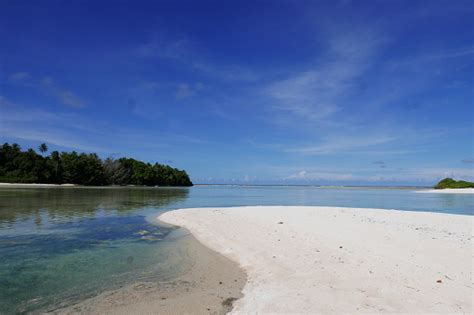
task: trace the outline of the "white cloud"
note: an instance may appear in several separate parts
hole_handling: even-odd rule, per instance
[[[79,97],[71,91],[60,86],[50,77],[45,77],[38,80],[33,77],[30,73],[26,72],[18,72],[10,75],[9,80],[14,83],[18,84],[25,87],[39,89],[45,92],[54,96],[60,103],[69,107],[76,108],[81,108],[86,106],[86,102]]]
[[[257,180],[257,176],[245,175],[243,179],[244,182],[253,182]]]
[[[459,180],[474,180],[474,168],[427,168],[425,169],[422,168],[414,170],[409,170],[404,173],[403,170],[399,176],[410,179],[421,181],[431,181],[436,182],[444,178],[449,177]]]
[[[44,142],[71,149],[106,153],[125,152],[130,150],[135,154],[146,149],[147,154],[155,154],[157,158],[164,152],[164,148],[183,146],[183,142],[188,145],[203,145],[207,141],[191,137],[167,132],[153,133],[148,130],[144,132],[136,127],[131,129],[122,125],[115,125],[103,120],[93,120],[77,113],[67,113],[58,111],[52,112],[23,106],[12,102],[0,95],[0,138],[7,138]],[[147,143],[145,148],[142,143]],[[167,139],[162,141],[156,139]]]
[[[414,66],[418,68],[422,67],[426,67],[426,63],[446,61],[446,59],[467,58],[471,58],[474,54],[474,47],[463,47],[456,49],[452,50],[448,50],[433,52],[426,54],[422,54],[406,59],[397,61],[393,61],[389,63],[390,68],[394,69],[402,67],[410,67]]]
[[[148,58],[156,58],[173,60],[184,65],[190,69],[194,69],[204,75],[222,80],[231,81],[255,81],[261,76],[251,69],[239,65],[217,64],[208,58],[206,53],[201,51],[201,46],[196,42],[184,37],[176,40],[168,40],[161,34],[156,34],[155,38],[141,45],[135,51],[133,55]]]
[[[28,140],[48,143],[67,148],[79,150],[101,152],[110,152],[111,150],[105,145],[95,145],[88,141],[84,141],[84,139],[96,139],[100,138],[104,135],[101,124],[88,122],[81,117],[75,114],[56,112],[50,112],[34,108],[23,107],[0,96],[0,134],[4,137],[8,137],[20,140]]]
[[[366,150],[376,146],[382,145],[398,139],[394,136],[380,135],[375,136],[361,136],[333,137],[333,136],[325,138],[320,144],[316,145],[299,147],[287,149],[286,151],[289,152],[299,153],[305,155],[316,155],[331,154],[343,152],[352,152],[360,150]]]
[[[59,90],[56,95],[59,100],[65,105],[76,108],[81,108],[85,106],[85,102],[82,100],[77,96],[70,91],[68,90]]]
[[[9,80],[12,81],[22,81],[27,80],[31,78],[31,75],[27,72],[18,72],[11,75],[10,74]]]
[[[80,98],[72,92],[57,85],[51,77],[44,77],[40,82],[41,86],[50,93],[54,95],[63,105],[74,108],[81,108],[86,106],[86,103]]]
[[[331,116],[343,110],[344,101],[355,84],[355,80],[362,75],[371,63],[371,58],[375,53],[380,41],[371,32],[348,32],[343,35],[338,35],[328,40],[325,56],[312,67],[302,72],[292,75],[286,79],[274,82],[265,88],[263,93],[275,99],[271,107],[278,111],[288,112],[301,120],[316,123],[322,123]]]
[[[188,58],[190,53],[194,50],[192,42],[187,39],[183,38],[177,40],[171,41],[167,41],[162,38],[154,38],[148,42],[141,45],[137,48],[136,52],[139,56],[144,57],[154,57],[179,60],[183,59]]]
[[[208,62],[201,61],[197,62],[193,62],[192,67],[211,77],[217,78],[230,81],[255,81],[261,77],[261,76],[251,69],[245,67],[234,65],[214,65]]]
[[[310,172],[303,170],[297,173],[284,178],[286,180],[292,180],[315,181],[346,181],[353,180],[356,178],[352,174],[346,173],[324,172],[317,171],[315,172]]]
[[[372,172],[368,170],[354,170],[351,172],[338,171],[307,170],[303,169],[283,178],[283,180],[288,181],[321,182],[327,181],[344,182],[366,182],[379,183],[390,182],[394,183],[398,182],[402,183],[411,182],[416,183],[433,184],[444,178],[449,177],[459,180],[474,180],[474,169],[458,168],[434,168],[400,169],[392,170],[384,169],[381,171]]]
[[[192,85],[187,83],[182,83],[178,85],[178,89],[176,93],[176,98],[179,99],[184,99],[192,96],[199,91],[201,91],[204,87],[205,86],[201,83],[199,82]]]

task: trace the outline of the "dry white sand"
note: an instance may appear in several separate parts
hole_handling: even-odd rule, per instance
[[[159,219],[168,223],[186,227],[203,244],[237,262],[246,271],[248,279],[243,291],[244,297],[234,303],[233,313],[366,313],[375,312],[432,313],[473,313],[473,217],[469,216],[389,210],[324,207],[288,207],[280,206],[254,207],[184,209],[163,213]]]
[[[27,187],[37,188],[46,187],[73,187],[77,185],[73,184],[51,184],[31,183],[6,183],[0,182],[0,187],[12,187],[16,188]]]
[[[474,194],[474,188],[459,188],[457,189],[437,189],[423,190],[415,191],[418,193],[433,193],[452,194]]]

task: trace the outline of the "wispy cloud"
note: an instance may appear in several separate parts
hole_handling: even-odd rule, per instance
[[[22,81],[27,80],[31,78],[31,75],[27,72],[16,72],[18,73],[14,73],[9,76],[9,80],[12,81]]]
[[[420,168],[416,169],[400,171],[399,174],[392,175],[397,178],[404,178],[408,180],[421,181],[436,182],[444,178],[449,177],[460,180],[474,180],[474,168]]]
[[[102,136],[100,129],[102,124],[90,123],[80,116],[71,113],[51,112],[34,108],[25,107],[8,100],[4,97],[0,97],[0,129],[2,137],[9,137],[14,139],[47,142],[62,147],[79,150],[101,152],[112,152],[105,144],[95,145],[90,141],[84,141],[85,138],[96,139]]]
[[[18,72],[11,75],[10,74],[9,81],[16,84],[20,84],[26,87],[35,88],[52,95],[62,104],[69,107],[74,108],[82,108],[86,106],[86,102],[75,94],[71,90],[64,88],[56,83],[51,77],[44,77],[41,79],[37,79],[33,77],[33,75],[27,72]]]
[[[463,47],[456,49],[446,50],[434,52],[427,53],[416,55],[413,57],[401,60],[389,62],[389,67],[393,69],[410,66],[423,67],[428,63],[446,61],[447,59],[464,58],[471,58],[474,54],[474,46],[469,46],[467,47]]]
[[[368,31],[359,33],[349,32],[343,35],[340,34],[328,39],[326,50],[323,57],[312,67],[302,72],[291,75],[286,79],[274,82],[265,88],[263,92],[275,100],[271,106],[276,110],[287,112],[301,120],[316,123],[321,123],[331,116],[343,110],[349,92],[354,88],[356,81],[370,65],[371,59],[381,41],[374,34]]]
[[[305,170],[303,170],[284,178],[286,180],[291,180],[314,181],[345,181],[352,180],[356,179],[353,174],[347,173],[326,172],[322,171],[309,172]]]
[[[144,131],[139,129],[116,125],[103,120],[95,120],[76,113],[72,113],[56,111],[54,112],[23,106],[8,100],[0,95],[0,138],[6,137],[15,139],[45,142],[70,149],[109,154],[119,152],[123,154],[132,148],[134,153],[144,150],[143,143],[147,143],[146,148],[149,155],[156,151],[156,157],[160,157],[164,148],[180,147],[184,143],[188,145],[201,145],[208,142],[197,138],[163,131],[150,133],[149,130]],[[167,139],[160,141],[156,139]],[[122,136],[117,137],[118,133]]]
[[[134,54],[139,57],[151,59],[155,58],[172,60],[187,67],[188,69],[196,71],[207,77],[229,81],[254,81],[260,78],[260,74],[249,68],[239,65],[217,63],[209,59],[208,54],[202,52],[202,47],[196,42],[184,37],[178,39],[170,40],[162,35],[156,35],[153,39],[137,47]]]
[[[51,77],[45,77],[40,80],[40,84],[44,89],[48,91],[52,94],[64,105],[75,108],[82,108],[86,106],[86,103],[80,98],[72,92],[57,85]]]
[[[181,100],[179,99],[184,99],[188,98],[192,96],[196,93],[200,91],[204,88],[203,84],[199,82],[198,82],[194,84],[184,83],[179,84],[176,94],[176,99]]]
[[[150,58],[151,57],[155,57],[169,59],[182,60],[190,58],[192,53],[195,49],[192,41],[185,38],[169,41],[168,41],[163,38],[156,37],[151,40],[137,47],[136,52],[138,56]]]
[[[465,159],[461,160],[462,163],[469,164],[474,164],[474,159]]]
[[[197,62],[192,63],[192,67],[197,70],[211,77],[217,78],[229,81],[255,81],[261,78],[262,74],[257,73],[251,69],[241,66],[235,65],[215,65],[211,63],[202,60]]]
[[[288,152],[292,152],[307,155],[316,155],[331,154],[345,152],[351,152],[359,150],[363,151],[373,147],[391,142],[397,139],[397,138],[393,136],[375,135],[377,136],[343,137],[333,137],[331,136],[324,139],[321,143],[314,145],[291,148],[286,150]]]
[[[296,182],[307,182],[311,183],[332,182],[361,182],[384,183],[388,182],[395,183],[403,183],[407,182],[428,184],[435,183],[443,178],[448,177],[465,180],[474,180],[474,170],[462,168],[430,168],[402,169],[399,168],[395,170],[384,169],[379,171],[362,170],[344,171],[302,169],[282,178],[282,180]]]
[[[381,168],[386,168],[387,166],[385,162],[383,161],[375,161],[371,163]]]

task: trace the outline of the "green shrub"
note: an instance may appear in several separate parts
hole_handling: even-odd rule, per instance
[[[88,186],[119,185],[164,186],[193,186],[187,172],[166,165],[145,163],[131,158],[121,158],[117,160],[110,158],[103,161],[94,153],[60,152],[54,151],[48,156],[39,155],[32,149],[23,152],[19,145],[5,143],[0,148],[0,182],[21,183],[49,183],[58,184],[69,183]],[[39,149],[43,154],[47,152],[47,147],[44,143]]]
[[[456,188],[474,188],[474,182],[463,181],[461,180],[457,181],[451,178],[446,178],[442,180],[441,181],[433,187],[436,189]]]

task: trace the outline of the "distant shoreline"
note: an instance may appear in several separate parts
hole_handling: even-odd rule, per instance
[[[310,187],[326,189],[432,189],[432,186],[368,186],[362,185],[358,186],[354,185],[320,185],[298,184],[239,184],[204,184],[194,184],[194,186],[204,186],[202,187],[211,186],[226,186],[249,187]]]
[[[122,186],[118,185],[91,186],[80,185],[67,183],[63,184],[53,184],[31,183],[8,183],[0,182],[0,187],[23,188],[188,188],[192,186],[151,186],[129,185]]]
[[[233,184],[194,184],[195,187],[211,187],[215,186],[232,187],[308,187],[322,189],[372,189],[401,190],[415,190],[416,193],[432,193],[455,194],[474,194],[474,188],[460,188],[432,189],[431,187],[423,186],[346,186],[302,185],[255,185]],[[29,183],[8,183],[0,182],[0,187],[21,188],[135,188],[189,188],[189,186],[151,186],[129,185],[122,186],[116,185],[92,186],[87,186],[68,183],[62,184]]]
[[[443,189],[434,189],[415,191],[418,193],[432,193],[451,194],[474,194],[474,188],[447,188]]]
[[[54,184],[34,183],[8,183],[0,182],[0,188],[1,186],[12,187],[76,187],[79,185],[71,184]]]

